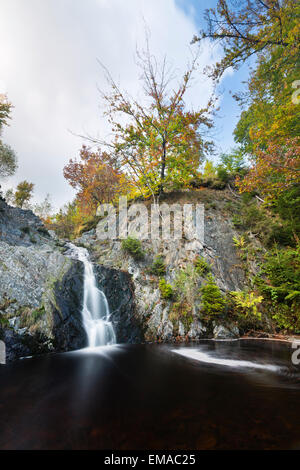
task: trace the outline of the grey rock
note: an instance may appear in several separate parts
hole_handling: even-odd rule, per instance
[[[162,334],[161,335],[161,339],[165,341],[171,341],[173,338],[173,325],[171,321],[170,320],[166,320],[163,324]]]
[[[194,340],[196,340],[202,337],[204,337],[207,330],[205,326],[198,320],[194,320],[190,326],[190,327],[189,331],[187,335],[189,339]]]
[[[227,327],[223,325],[219,324],[214,326],[213,333],[215,339],[226,339],[237,338],[239,335],[239,330],[237,326],[235,325],[231,325]]]
[[[53,351],[63,351],[75,349],[86,345],[86,338],[81,319],[81,311],[83,295],[83,267],[81,263],[64,256],[51,236],[47,235],[42,223],[32,212],[9,206],[0,198],[0,336],[6,344],[7,361],[13,360],[19,357]],[[22,228],[26,228],[25,233]]]
[[[143,323],[138,315],[137,316],[134,292],[134,285],[130,275],[126,272],[121,271],[104,266],[94,265],[94,273],[95,273],[98,285],[105,294],[108,302],[111,314],[111,318],[116,334],[117,342],[122,343],[133,343],[142,342],[144,338]]]
[[[179,336],[183,336],[185,335],[185,331],[184,326],[182,323],[182,322],[179,321],[178,324],[178,332]]]

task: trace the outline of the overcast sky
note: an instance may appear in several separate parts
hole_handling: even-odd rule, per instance
[[[143,44],[145,22],[151,33],[151,49],[156,56],[166,55],[170,61],[179,71],[183,69],[190,56],[190,41],[199,30],[204,8],[215,2],[203,0],[0,0],[0,93],[5,92],[14,106],[11,124],[3,133],[2,139],[14,148],[18,156],[19,168],[15,176],[8,179],[2,186],[6,188],[14,186],[24,178],[35,184],[35,201],[41,201],[49,192],[56,209],[73,198],[74,192],[63,178],[62,170],[67,161],[78,154],[82,141],[71,133],[80,134],[105,135],[108,129],[103,117],[97,85],[101,88],[105,87],[103,73],[97,61],[103,62],[121,86],[133,93],[138,89],[138,72],[135,65],[134,56],[136,45]],[[225,151],[233,144],[232,133],[238,114],[237,106],[227,92],[241,79],[237,74],[229,73],[222,83],[221,112],[216,124],[217,145]],[[201,74],[203,66],[218,56],[218,52],[207,44],[202,50],[199,60],[199,71],[196,75],[193,89],[189,92],[188,101],[194,108],[205,103],[212,89],[210,81]]]

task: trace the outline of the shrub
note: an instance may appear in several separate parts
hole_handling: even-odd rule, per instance
[[[159,281],[159,287],[162,298],[167,299],[171,299],[173,296],[173,287],[169,284],[168,284],[164,278]]]
[[[225,189],[226,185],[226,183],[225,182],[220,180],[216,178],[217,179],[213,179],[210,186],[212,189],[221,190]]]
[[[191,324],[193,321],[193,310],[192,306],[185,302],[175,302],[172,307],[172,309],[169,314],[169,319],[172,323],[174,327],[175,332],[177,327],[178,329],[178,322],[180,321],[183,325],[186,332],[190,329]]]
[[[195,269],[198,275],[201,276],[209,272],[211,268],[207,261],[202,257],[200,256],[198,256],[194,262]]]
[[[283,329],[288,330],[294,332],[299,335],[300,331],[300,316],[299,307],[295,305],[292,307],[286,304],[276,304],[275,311],[272,317],[276,324],[279,329]]]
[[[142,246],[141,241],[133,237],[129,237],[126,239],[122,240],[122,249],[126,252],[130,254],[135,260],[140,260],[144,258],[144,251],[142,250]]]
[[[192,264],[188,264],[184,269],[180,269],[177,273],[174,281],[174,285],[176,292],[176,297],[183,302],[185,301],[190,304],[193,304],[195,300],[197,283],[199,276],[195,268]]]
[[[249,292],[251,293],[240,291],[233,291],[229,293],[233,298],[236,307],[239,313],[243,314],[246,318],[249,315],[253,315],[258,317],[260,320],[261,314],[257,310],[257,305],[261,303],[263,299],[263,296],[256,296],[254,292]]]
[[[277,201],[275,201],[273,209],[275,213],[277,213],[284,222],[283,226],[284,226],[286,236],[289,232],[290,238],[290,245],[295,247],[296,243],[296,239],[295,234],[300,233],[300,185],[295,185],[295,186],[286,191],[280,195]]]
[[[290,248],[274,249],[265,254],[261,271],[255,279],[255,283],[269,304],[269,311],[273,320],[275,320],[278,327],[290,330],[298,333],[300,330],[300,244],[296,249]]]
[[[252,202],[253,202],[253,198],[255,197],[255,193],[251,192],[245,192],[240,195],[242,202],[246,205],[247,205]]]
[[[154,260],[151,266],[150,267],[149,272],[157,276],[161,276],[165,274],[166,272],[166,268],[163,257],[159,255]]]
[[[246,237],[242,236],[238,239],[237,237],[233,237],[233,241],[235,246],[236,247],[240,249],[243,249],[245,246],[245,238]]]
[[[280,302],[285,301],[296,302],[300,304],[300,245],[295,249],[274,249],[265,255],[265,261],[262,267],[261,274],[267,277],[269,281],[268,283],[263,283],[261,286],[264,292],[269,293],[270,297],[276,295],[276,300]]]
[[[39,233],[48,237],[50,236],[49,232],[48,232],[47,228],[43,227],[39,227],[37,230]]]
[[[283,246],[295,246],[295,242],[293,229],[291,225],[287,223],[281,223],[283,224],[276,223],[272,223],[269,228],[270,228],[270,232],[267,236],[265,240],[265,244],[268,246],[272,246],[275,242]]]
[[[230,179],[230,175],[226,170],[224,167],[220,166],[217,169],[217,173],[218,179],[225,183],[228,183]]]
[[[219,288],[216,284],[212,275],[210,273],[207,278],[206,284],[202,286],[200,290],[202,303],[202,312],[209,316],[213,315],[217,315],[223,313],[225,308],[226,302]]]
[[[21,231],[26,234],[30,234],[30,227],[28,226],[23,226],[22,228],[21,226]]]

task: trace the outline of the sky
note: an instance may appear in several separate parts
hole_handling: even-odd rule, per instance
[[[14,176],[1,183],[4,190],[14,186],[25,179],[35,184],[34,197],[36,202],[41,202],[49,192],[56,210],[74,197],[75,193],[63,177],[63,168],[70,158],[76,158],[83,141],[78,135],[108,136],[109,129],[103,114],[104,109],[98,89],[107,89],[104,75],[98,61],[102,62],[122,88],[128,90],[132,95],[139,94],[140,84],[135,58],[135,48],[143,46],[145,25],[150,32],[150,43],[153,54],[159,58],[166,56],[179,75],[184,69],[195,47],[189,44],[203,23],[203,9],[216,4],[214,0],[10,0],[0,0],[0,93],[6,93],[14,107],[10,124],[3,132],[1,138],[17,152],[19,168]],[[219,88],[219,101],[220,109],[214,132],[217,152],[228,151],[234,144],[232,133],[239,116],[240,110],[228,91],[241,89],[241,81],[246,79],[247,72],[245,68],[238,72],[228,71]],[[220,57],[221,51],[207,43],[201,49],[193,85],[187,96],[187,105],[195,108],[205,105],[212,91],[212,83],[203,73],[203,67]]]

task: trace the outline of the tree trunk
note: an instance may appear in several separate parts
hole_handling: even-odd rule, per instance
[[[159,194],[163,194],[164,190],[165,169],[166,163],[166,143],[165,139],[163,139],[162,146],[162,162],[160,179],[160,183]]]

